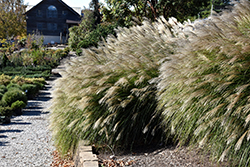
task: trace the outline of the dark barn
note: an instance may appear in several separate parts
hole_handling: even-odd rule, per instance
[[[77,11],[70,7],[61,0],[42,0],[41,2],[27,10],[25,14],[26,15],[27,29],[27,34],[32,34],[36,32],[39,32],[44,39],[44,44],[52,43],[66,43],[66,42],[68,35],[68,28],[79,24],[81,20],[80,10],[82,9],[78,8],[78,11]]]

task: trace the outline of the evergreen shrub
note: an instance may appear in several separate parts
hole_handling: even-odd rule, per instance
[[[6,102],[8,106],[11,106],[12,103],[18,100],[21,101],[23,101],[26,105],[27,103],[27,97],[25,92],[21,90],[17,89],[10,89],[12,90],[8,90],[4,95],[3,94],[2,101]]]
[[[0,116],[7,116],[8,117],[12,116],[13,111],[11,107],[4,107],[0,106]]]
[[[4,94],[8,89],[7,89],[5,85],[0,85],[0,93]]]
[[[4,107],[8,106],[6,102],[2,100],[0,100],[0,107]]]
[[[16,101],[13,103],[11,105],[12,110],[20,109],[25,108],[26,104],[22,101],[16,100],[18,101]]]
[[[32,98],[38,93],[40,86],[38,86],[34,84],[23,84],[21,87],[24,92],[26,92],[26,95],[29,97],[27,98]]]
[[[15,83],[10,83],[9,86],[8,84],[6,88],[9,90],[17,89],[18,90],[22,90],[22,87],[19,85]]]
[[[10,82],[12,79],[11,77],[7,75],[1,74],[0,77],[0,84],[3,85],[7,86]]]
[[[0,92],[0,100],[2,99],[4,93],[2,93]],[[1,91],[1,90],[0,90]]]

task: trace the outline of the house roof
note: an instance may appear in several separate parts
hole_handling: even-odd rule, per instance
[[[73,8],[69,6],[61,0],[56,0],[58,1],[67,8],[75,14],[79,16],[81,16],[81,8],[79,7],[73,7]],[[25,14],[26,14],[42,3],[44,0],[40,1],[37,5],[33,5],[35,6],[29,5],[27,6]]]

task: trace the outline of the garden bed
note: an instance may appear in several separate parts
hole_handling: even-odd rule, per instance
[[[11,121],[5,121],[5,118],[10,117],[13,115],[22,115],[22,110],[27,104],[27,99],[33,99],[44,86],[46,84],[45,80],[49,78],[52,74],[52,68],[56,67],[60,63],[61,59],[67,56],[69,52],[69,48],[55,50],[49,49],[42,47],[38,47],[34,48],[29,48],[22,51],[12,52],[1,52],[0,55],[0,114],[1,118],[0,123],[8,123]]]

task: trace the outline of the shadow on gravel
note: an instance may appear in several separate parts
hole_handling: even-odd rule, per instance
[[[8,132],[19,133],[23,131],[23,130],[14,129],[10,129],[8,130],[0,130],[0,133],[10,133]],[[5,124],[8,125],[10,124]]]
[[[25,112],[25,109],[22,115],[25,116],[38,116],[42,114],[44,114],[40,111],[36,111],[32,110],[30,111],[26,110]]]
[[[8,142],[1,142],[0,140],[0,146],[6,146],[7,143],[10,143]]]
[[[7,138],[7,136],[5,135],[0,135],[0,138]]]
[[[26,122],[20,122],[12,121],[11,123],[7,124],[3,124],[3,126],[16,125],[28,125],[32,123]]]
[[[53,87],[50,85],[45,85],[46,88],[42,90],[50,89]],[[54,80],[49,80],[52,81]]]
[[[40,102],[45,102],[50,100],[52,98],[50,97],[39,97],[39,99],[36,99]]]
[[[39,115],[47,113],[48,112],[44,111],[45,107],[44,109],[44,104],[42,104],[50,100],[51,100],[51,92],[50,94],[49,89],[51,89],[51,86],[45,86],[47,87],[39,92],[38,96],[37,96],[33,99],[32,100],[28,100],[28,105],[23,110],[23,114],[21,115],[26,116],[39,116]]]
[[[37,106],[27,106],[27,107],[22,110],[25,111],[34,111],[43,109],[43,107]]]
[[[39,116],[43,114],[48,114],[49,112],[45,106],[44,103],[45,103],[52,99],[50,91],[51,88],[52,90],[52,85],[50,84],[46,84],[44,89],[40,90],[39,94],[33,99],[32,100],[28,100],[28,104],[27,104],[26,108],[23,109],[23,116]],[[55,76],[52,76],[46,81],[50,82],[55,80],[59,77]],[[34,119],[38,119],[40,118],[36,118]]]
[[[46,98],[51,95],[50,94],[49,92],[40,92],[37,98],[37,99],[41,100],[39,99],[43,100],[41,98],[47,97]]]

